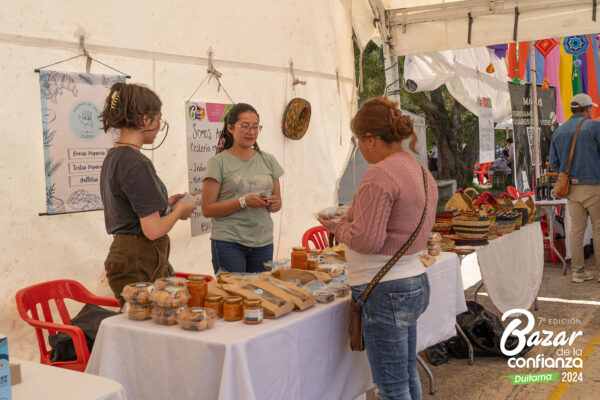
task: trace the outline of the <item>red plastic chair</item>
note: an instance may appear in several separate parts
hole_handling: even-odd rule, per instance
[[[512,186],[507,186],[507,190],[509,194],[512,198],[516,200],[520,198],[527,197],[531,197],[535,195],[535,191],[525,192],[520,192],[519,190]]]
[[[310,252],[309,242],[312,242],[316,249],[323,249],[329,246],[329,237],[330,233],[325,227],[321,226],[317,226],[307,230],[304,234],[302,238],[302,246],[306,248]]]
[[[79,327],[71,325],[71,319],[63,299],[71,299],[84,304],[91,303],[102,306],[118,307],[118,300],[114,298],[107,298],[94,295],[78,282],[71,280],[56,280],[38,284],[19,290],[16,294],[16,302],[18,311],[22,319],[35,328],[40,351],[40,363],[83,372],[85,369],[90,356],[84,333]],[[77,360],[65,362],[50,362],[50,352],[46,344],[45,330],[48,335],[62,332],[71,336],[77,356]],[[49,303],[53,299],[60,316],[62,323],[54,323]],[[43,318],[38,315],[38,306],[42,308]]]
[[[476,163],[474,166],[473,173],[477,176],[479,184],[484,184],[486,178],[487,178],[489,183],[492,184],[492,178],[489,174],[490,167],[493,165],[493,162],[489,162],[485,163]]]

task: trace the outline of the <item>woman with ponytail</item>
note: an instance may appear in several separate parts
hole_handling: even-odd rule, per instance
[[[260,150],[256,140],[262,128],[259,124],[259,114],[250,104],[238,103],[227,114],[216,154],[208,161],[202,185],[201,204],[203,216],[212,218],[211,245],[212,260],[214,271],[243,272],[264,272],[264,263],[273,259],[273,224],[270,213],[279,211],[282,207],[279,179],[284,172],[274,156]]]
[[[378,97],[369,100],[362,105],[351,123],[354,142],[367,162],[372,165],[366,172],[358,188],[345,218],[341,220],[319,220],[340,242],[345,243],[349,279],[353,297],[356,301],[374,277],[409,239],[419,224],[426,202],[424,175],[428,183],[427,210],[421,230],[406,252],[375,286],[362,308],[362,323],[365,345],[374,381],[381,399],[421,399],[421,387],[416,364],[416,321],[429,305],[429,286],[425,269],[418,256],[424,250],[434,222],[438,195],[435,181],[430,172],[422,167],[413,155],[403,149],[403,141],[408,139],[410,148],[415,154],[417,139],[411,118],[402,114],[396,103],[384,97]]]
[[[102,166],[100,180],[100,189],[107,232],[114,236],[105,264],[109,284],[122,307],[124,300],[121,295],[124,286],[131,283],[153,281],[171,274],[168,259],[170,241],[167,234],[178,220],[184,220],[190,217],[196,206],[181,202],[169,213],[167,208],[172,207],[184,194],[177,194],[169,197],[165,186],[158,176],[150,159],[140,152],[143,145],[152,145],[158,133],[162,131],[166,137],[168,126],[165,121],[161,121],[161,101],[153,91],[141,85],[121,83],[116,83],[111,88],[107,97],[102,115],[103,127],[106,133],[110,129],[120,129],[121,133],[113,148],[109,149]]]

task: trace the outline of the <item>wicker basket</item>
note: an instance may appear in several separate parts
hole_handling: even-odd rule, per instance
[[[456,192],[448,201],[445,206],[445,211],[461,210],[465,211],[468,210],[472,210],[474,206],[472,201],[470,197],[465,194],[460,192]]]
[[[488,217],[468,217],[458,216],[453,219],[453,229],[455,234],[461,238],[472,239],[477,239],[486,238],[489,230],[490,222]]]
[[[505,220],[496,220],[497,232],[500,234],[507,234],[512,232],[515,228],[515,220],[503,219]]]
[[[479,192],[474,188],[472,187],[470,187],[464,190],[464,194],[468,195],[472,200],[474,200],[479,196]]]

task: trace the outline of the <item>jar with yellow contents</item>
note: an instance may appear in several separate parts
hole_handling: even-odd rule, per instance
[[[263,318],[263,311],[262,300],[258,299],[246,299],[243,301],[243,305],[244,317],[243,322],[246,324],[258,324],[262,322]]]
[[[291,256],[291,268],[296,269],[307,270],[308,266],[308,254],[305,247],[294,247]]]

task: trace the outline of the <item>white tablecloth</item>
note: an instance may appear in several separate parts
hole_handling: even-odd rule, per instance
[[[294,312],[275,320],[264,320],[262,324],[250,326],[239,322],[230,323],[220,320],[210,329],[200,332],[185,331],[177,326],[161,326],[149,321],[133,321],[122,315],[105,319],[100,327],[86,372],[112,378],[122,383],[131,399],[164,399],[289,400],[354,399],[373,386],[366,353],[349,351],[348,333],[349,296],[327,305],[318,305],[302,312]],[[446,339],[456,334],[454,327],[455,315],[466,310],[458,259],[454,253],[442,253],[438,262],[427,269],[432,290],[429,308],[418,321],[418,349]]]
[[[518,308],[528,309],[535,299],[541,284],[544,263],[543,256],[543,241],[539,221],[523,226],[509,234],[490,241],[488,245],[476,247],[476,252],[483,280],[488,291],[490,298],[497,308],[503,313],[511,309]]]
[[[56,367],[11,358],[11,362],[20,363],[22,382],[12,387],[12,400],[113,400],[128,400],[125,391],[121,384],[110,379]]]

